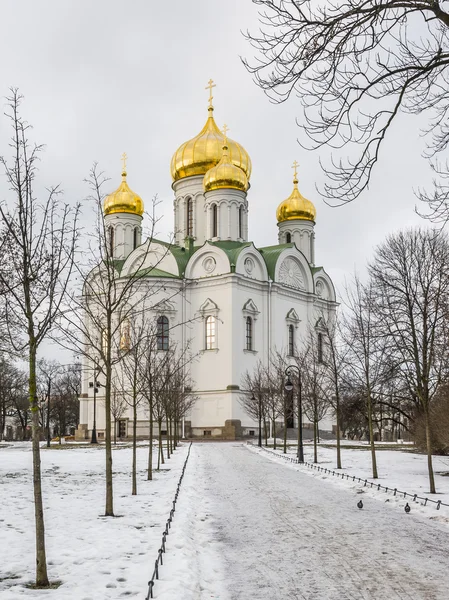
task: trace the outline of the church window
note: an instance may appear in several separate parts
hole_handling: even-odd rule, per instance
[[[128,319],[126,319],[122,322],[121,326],[120,337],[120,350],[125,351],[129,350],[130,348],[130,324]]]
[[[248,316],[246,319],[246,350],[253,350],[253,325],[252,318]]]
[[[321,364],[323,363],[323,335],[322,333],[318,333],[317,344],[318,363]]]
[[[216,317],[211,315],[207,317],[205,322],[206,326],[206,350],[214,349],[216,342]]]
[[[114,254],[114,236],[115,232],[113,226],[109,226],[109,250],[110,256],[113,256]]]
[[[294,340],[294,326],[289,324],[288,329],[288,355],[290,356],[294,356],[294,345],[295,347]]]
[[[218,208],[216,204],[215,203],[212,207],[212,237],[217,237],[218,233]]]
[[[138,229],[136,226],[133,231],[133,249],[136,249],[138,244]]]
[[[240,206],[239,211],[239,238],[242,239],[243,237],[243,208],[244,207]]]
[[[157,320],[157,349],[167,351],[169,348],[169,322],[167,316],[160,316]]]
[[[193,203],[192,198],[188,198],[187,201],[186,213],[187,229],[187,236],[189,237],[193,236]]]
[[[291,233],[287,233],[286,236],[286,243],[291,243]]]

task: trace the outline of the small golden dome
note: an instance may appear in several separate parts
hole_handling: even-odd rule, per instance
[[[213,117],[213,107],[210,105],[208,109],[209,115],[205,125],[198,135],[192,139],[183,143],[174,154],[171,161],[171,173],[173,181],[196,175],[205,175],[210,169],[218,164],[222,157],[223,136]],[[232,164],[241,169],[249,180],[251,173],[251,161],[249,156],[245,149],[238,143],[228,138],[228,144],[229,158]]]
[[[236,189],[246,192],[248,188],[248,179],[243,170],[231,162],[228,150],[227,140],[225,137],[222,148],[222,156],[218,164],[207,171],[203,181],[203,185],[205,192],[218,189]]]
[[[315,222],[316,216],[316,209],[313,203],[302,196],[298,189],[298,184],[296,168],[296,160],[294,166],[295,170],[293,182],[294,186],[293,190],[289,197],[278,206],[276,215],[278,223],[279,222],[294,220],[306,220]]]
[[[116,191],[106,197],[104,203],[104,215],[107,215],[117,213],[128,213],[142,216],[144,211],[144,205],[141,197],[132,191],[129,187],[126,180],[127,173],[125,169],[122,172],[122,182]]]

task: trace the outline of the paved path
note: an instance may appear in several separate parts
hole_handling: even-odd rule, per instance
[[[230,598],[234,600],[294,600],[298,599],[335,600],[394,600],[399,599],[428,600],[447,600],[449,596],[449,527],[403,511],[373,499],[366,498],[363,511],[356,508],[358,498],[355,488],[346,490],[293,470],[283,463],[273,462],[238,444],[210,444],[192,446],[193,462],[202,476],[196,482],[197,503],[207,506],[213,520],[213,535],[220,543],[219,547],[225,566]]]

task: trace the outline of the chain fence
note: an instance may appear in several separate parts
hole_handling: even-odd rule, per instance
[[[163,565],[163,555],[166,551],[166,541],[175,514],[176,504],[179,494],[181,485],[185,472],[190,453],[192,442],[190,442],[188,451],[182,470],[170,512],[162,536],[161,546],[158,551],[156,560],[155,560],[153,573],[151,578],[148,583],[148,591],[145,600],[149,600],[150,598],[154,598],[153,592],[153,588],[155,584],[155,580],[159,580],[159,567]]]
[[[369,480],[332,470],[313,463],[304,462],[300,463],[299,458],[279,453],[272,449],[261,447],[260,449],[266,452],[281,458],[293,464],[301,464],[312,470],[316,470],[320,472],[334,476],[339,477],[343,480],[346,478],[349,481],[360,483],[365,487],[379,491],[391,492],[395,496],[403,497],[404,499],[408,497],[414,502],[418,501],[423,501],[423,505],[427,506],[428,503],[432,503],[436,505],[436,509],[439,510],[441,506],[449,507],[449,504],[445,503],[440,500],[437,500],[398,490],[397,488],[387,487]],[[254,446],[253,442],[249,443]]]

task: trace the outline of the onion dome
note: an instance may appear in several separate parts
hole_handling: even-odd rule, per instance
[[[278,206],[276,215],[278,223],[293,220],[306,220],[315,222],[316,218],[316,209],[313,203],[302,196],[298,189],[297,171],[296,170],[297,164],[295,160],[294,167],[295,170],[293,182],[294,186],[293,190],[289,197]]]
[[[224,137],[222,149],[222,156],[218,164],[207,171],[203,181],[203,185],[205,192],[218,189],[235,189],[246,192],[248,188],[248,178],[242,169],[231,162],[229,155],[228,141],[226,137],[226,126],[224,126]]]
[[[173,155],[171,162],[171,174],[174,181],[197,175],[205,175],[210,169],[218,164],[222,157],[223,136],[215,121],[213,116],[212,95],[209,97],[208,118],[204,126],[198,135],[182,144]],[[230,162],[243,171],[248,180],[251,174],[251,161],[249,156],[245,149],[238,143],[228,138],[228,149]],[[211,81],[208,90],[214,87]]]
[[[141,197],[131,190],[126,180],[127,175],[125,162],[126,160],[126,154],[124,154],[122,158],[123,162],[122,181],[117,190],[106,197],[104,203],[104,216],[116,213],[127,213],[142,216],[144,211],[144,205]]]

